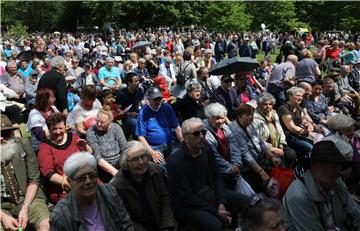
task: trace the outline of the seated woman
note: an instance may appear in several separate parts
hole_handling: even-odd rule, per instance
[[[145,145],[138,141],[130,141],[121,157],[119,171],[110,182],[116,189],[134,224],[136,230],[144,231],[147,230],[176,230],[176,224],[170,203],[170,201],[161,168],[156,163],[150,163],[151,156],[147,152]]]
[[[290,148],[293,148],[297,153],[297,157],[303,157],[308,155],[312,149],[313,145],[313,141],[314,137],[312,136],[315,129],[321,132],[321,129],[313,122],[305,109],[301,107],[301,103],[303,99],[304,91],[302,88],[296,87],[292,87],[287,90],[288,100],[287,102],[280,106],[277,110],[280,120],[280,122],[285,132],[287,142]]]
[[[255,102],[249,102],[246,104],[242,104],[238,107],[237,112],[237,119],[232,122],[229,127],[232,132],[234,136],[236,141],[236,145],[243,146],[242,142],[245,142],[245,150],[241,152],[243,153],[246,164],[241,170],[241,174],[246,181],[251,185],[255,192],[265,192],[265,186],[270,179],[270,178],[263,166],[259,164],[265,160],[269,160],[270,164],[277,166],[281,164],[281,159],[276,155],[272,153],[270,149],[257,133],[252,123],[253,122],[254,114]]]
[[[204,108],[201,101],[200,102],[201,90],[201,86],[199,82],[195,80],[191,80],[187,86],[186,85],[186,89],[187,93],[183,99],[179,99],[173,104],[172,105],[175,111],[180,119],[180,121],[184,121],[189,118],[196,117],[201,119],[205,119]]]
[[[94,124],[92,121],[93,121],[101,107],[101,105],[100,101],[96,98],[97,94],[96,88],[95,85],[87,85],[82,88],[80,95],[82,100],[78,103],[77,103],[72,112],[72,117],[75,124],[75,127],[77,132],[79,136],[85,137],[86,133],[86,130]]]
[[[95,121],[96,121],[96,125],[87,130],[86,139],[88,143],[91,147],[93,149],[93,153],[98,163],[99,178],[105,183],[109,182],[113,176],[117,173],[118,169],[118,162],[127,142],[122,129],[118,124],[112,122],[113,120],[113,115],[111,110],[109,106],[104,106],[97,114]]]
[[[284,220],[283,209],[281,201],[277,199],[265,196],[265,195],[258,194],[253,197],[250,207],[245,216],[244,220],[242,220],[241,231],[255,231],[276,230],[285,230],[284,225]]]
[[[315,124],[319,125],[322,129],[325,136],[330,134],[330,132],[326,127],[328,120],[328,119],[330,115],[328,102],[327,98],[322,94],[323,85],[323,81],[319,80],[312,83],[312,91],[310,95],[304,100],[304,107],[306,108],[309,115],[314,122]]]
[[[284,157],[286,167],[292,167],[294,164],[296,159],[296,155],[295,151],[287,146],[286,137],[282,127],[281,126],[279,118],[275,110],[273,110],[273,105],[275,105],[275,99],[270,93],[263,92],[258,96],[257,101],[257,108],[255,109],[254,116],[253,125],[262,140],[266,142],[266,144],[270,149],[273,154],[280,157]]]
[[[39,148],[40,143],[44,141],[49,132],[45,121],[48,116],[54,113],[59,112],[57,108],[54,106],[55,98],[54,94],[52,90],[47,88],[42,88],[44,89],[39,89],[37,93],[36,98],[35,104],[30,112],[27,123],[27,130],[30,131],[31,139],[32,146],[35,152],[37,152]]]
[[[208,105],[205,109],[205,113],[207,117],[203,122],[204,126],[208,131],[205,138],[206,140],[206,144],[210,146],[214,154],[217,165],[220,171],[223,175],[227,188],[234,189],[236,183],[236,179],[240,174],[240,170],[243,166],[242,159],[242,154],[246,152],[246,144],[241,145],[237,145],[232,132],[226,124],[225,122],[227,114],[227,111],[225,107],[219,103],[213,103]]]
[[[48,116],[46,120],[46,124],[49,130],[49,137],[47,138],[40,144],[37,158],[39,163],[40,174],[47,180],[47,195],[52,203],[56,203],[66,195],[66,193],[69,189],[69,185],[63,170],[65,160],[74,153],[81,151],[87,151],[92,152],[91,148],[87,145],[85,140],[79,138],[77,135],[70,132],[66,132],[66,117],[64,114],[56,112]]]
[[[246,75],[245,73],[239,73],[235,75],[235,85],[234,89],[235,89],[237,94],[236,105],[238,106],[242,103],[246,103],[254,99],[255,99],[256,95],[253,91],[249,84],[249,79]]]

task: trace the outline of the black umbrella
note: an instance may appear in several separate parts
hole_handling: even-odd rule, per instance
[[[256,68],[260,66],[257,60],[249,57],[234,57],[229,59],[225,59],[214,65],[212,67],[209,72],[209,74],[214,75],[221,75],[228,74],[228,75],[237,73],[242,72],[246,72],[251,71]]]
[[[151,45],[151,42],[147,41],[138,41],[140,42],[136,42],[132,48],[133,49],[142,48],[140,47],[149,46]]]
[[[44,52],[39,52],[32,50],[26,50],[28,51],[24,51],[20,52],[17,56],[17,59],[22,60],[26,60],[28,62],[34,58],[35,56],[40,59],[41,59],[47,54]]]

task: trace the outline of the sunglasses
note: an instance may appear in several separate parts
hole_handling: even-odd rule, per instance
[[[196,137],[199,137],[201,133],[204,137],[206,135],[207,131],[206,129],[201,129],[203,130],[199,130],[192,133],[188,133],[186,134],[191,134]]]

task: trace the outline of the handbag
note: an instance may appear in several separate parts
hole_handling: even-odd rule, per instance
[[[271,178],[268,185],[267,186],[267,193],[272,196],[276,197],[280,199],[283,197],[291,183],[293,182],[294,178],[294,170],[290,168],[278,167],[273,167],[270,173]]]
[[[243,177],[239,176],[237,180],[236,186],[235,187],[235,191],[238,193],[248,196],[252,197],[253,196],[256,194],[249,184]]]

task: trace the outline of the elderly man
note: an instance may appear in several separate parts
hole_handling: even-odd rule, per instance
[[[290,186],[283,199],[283,203],[285,207],[285,224],[286,230],[360,230],[360,210],[359,206],[355,204],[343,182],[339,178],[341,169],[351,166],[353,155],[353,150],[350,144],[342,137],[338,135],[330,135],[314,145],[311,155],[311,167],[304,173],[302,178],[295,180]]]
[[[174,67],[174,63],[173,65],[171,57],[165,57],[165,62],[161,63],[159,67],[159,71],[158,75],[165,77],[166,81],[166,83],[170,89],[171,85],[176,83],[176,73]]]
[[[352,64],[352,68],[351,72],[348,77],[350,85],[353,87],[356,92],[360,92],[360,57],[358,60],[353,62]]]
[[[99,69],[98,77],[102,86],[108,88],[114,92],[115,90],[115,92],[119,90],[122,82],[120,76],[118,68],[114,66],[114,59],[110,57],[105,58],[105,65]]]
[[[52,69],[44,74],[41,78],[38,85],[38,90],[44,88],[48,88],[53,90],[55,98],[56,98],[55,105],[56,107],[59,111],[67,114],[67,92],[66,83],[64,75],[64,71],[65,65],[64,58],[60,56],[56,56],[50,62]]]
[[[296,64],[298,60],[297,56],[293,55],[290,55],[287,57],[287,61],[276,66],[269,77],[269,78],[266,85],[267,85],[267,91],[272,94],[275,98],[276,99],[275,108],[276,108],[284,103],[285,103],[286,99],[285,98],[285,94],[286,88],[294,85],[295,69],[295,64]]]
[[[15,91],[20,99],[24,99],[26,95],[25,90],[25,76],[17,71],[17,66],[16,62],[12,61],[10,62],[9,62],[7,66],[8,72],[7,72],[0,76],[0,80],[2,84],[14,91]]]
[[[200,118],[191,118],[183,122],[181,129],[184,137],[184,141],[180,147],[172,152],[168,160],[167,168],[169,175],[169,191],[172,200],[174,212],[179,222],[196,226],[198,230],[205,230],[209,231],[216,230],[221,230],[223,224],[235,225],[236,221],[236,214],[247,209],[250,201],[248,197],[242,195],[225,189],[224,181],[217,167],[214,154],[209,146],[205,144],[205,136],[207,132]]]
[[[95,230],[99,231],[110,230],[134,230],[133,225],[125,208],[114,187],[109,184],[97,184],[97,164],[95,158],[90,153],[75,153],[65,161],[64,169],[71,191],[66,197],[57,203],[52,212],[50,219],[50,224],[51,230],[65,230],[69,231],[86,230]]]
[[[46,203],[46,198],[43,192],[39,186],[40,180],[40,174],[36,157],[29,140],[25,138],[14,138],[14,132],[15,128],[11,126],[11,122],[7,119],[1,117],[1,203],[1,211],[0,209],[1,223],[0,230],[16,230],[25,229],[30,224],[34,226],[37,230],[49,230],[49,212]]]
[[[179,142],[183,142],[183,137],[181,131],[176,115],[172,107],[168,104],[163,102],[163,96],[160,89],[156,87],[152,87],[147,91],[146,100],[147,98],[147,103],[139,112],[136,125],[135,134],[140,142],[142,142],[147,148],[154,162],[158,163],[162,163],[165,161],[164,156],[167,157],[170,153],[173,146],[173,132],[174,132]]]
[[[138,141],[130,141],[127,145],[127,147],[122,155],[120,162],[120,170],[114,177],[110,183],[117,189],[118,193],[130,215],[130,217],[134,223],[135,229],[140,231],[151,230],[159,230],[166,231],[175,229],[176,223],[174,219],[169,196],[164,181],[162,170],[156,163],[149,162],[150,156],[145,145]]]

